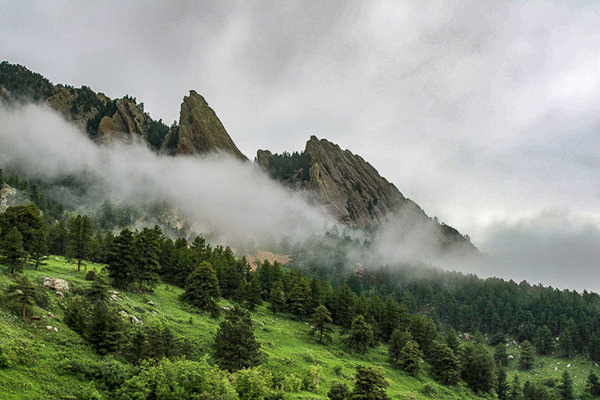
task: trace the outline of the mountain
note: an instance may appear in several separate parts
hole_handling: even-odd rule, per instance
[[[182,101],[179,123],[169,127],[160,120],[153,120],[144,110],[143,103],[137,103],[136,98],[127,95],[119,99],[111,99],[102,93],[97,93],[86,86],[79,88],[63,85],[54,85],[40,74],[33,72],[22,66],[3,61],[0,65],[0,98],[10,102],[24,102],[31,101],[45,103],[58,112],[66,119],[72,122],[100,143],[105,143],[115,140],[123,140],[140,139],[147,142],[157,152],[168,154],[199,154],[224,152],[243,160],[248,160],[235,145],[215,113],[209,106],[205,99],[193,90]]]
[[[255,162],[272,177],[293,188],[313,193],[335,219],[346,226],[363,229],[375,228],[387,223],[394,223],[396,217],[402,213],[404,222],[408,222],[406,216],[410,215],[410,226],[427,225],[440,233],[441,248],[456,244],[466,245],[469,249],[475,249],[468,239],[453,228],[427,216],[425,212],[413,201],[407,198],[391,183],[381,176],[375,168],[361,157],[325,139],[319,139],[315,136],[310,137],[302,154],[294,153],[274,154],[267,150],[258,150]]]
[[[143,103],[138,103],[136,98],[127,95],[119,99],[112,99],[85,86],[78,89],[63,85],[54,85],[40,74],[34,73],[22,66],[1,62],[0,67],[0,97],[10,101],[29,101],[44,102],[85,131],[93,139],[102,144],[116,140],[143,140],[158,153],[174,155],[195,155],[211,153],[225,153],[246,162],[246,156],[239,150],[214,111],[203,97],[192,89],[182,102],[178,124],[174,123],[169,127],[160,120],[153,120],[144,110]],[[337,221],[352,228],[373,229],[385,223],[394,223],[395,215],[411,213],[411,221],[404,229],[411,229],[416,226],[426,224],[439,231],[443,247],[457,243],[464,244],[474,249],[469,240],[455,229],[429,218],[417,204],[403,195],[394,185],[381,176],[375,168],[359,156],[326,140],[311,136],[302,154],[274,154],[267,150],[258,150],[255,162],[274,178],[293,189],[311,192]]]

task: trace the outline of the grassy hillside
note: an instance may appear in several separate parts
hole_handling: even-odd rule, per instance
[[[26,321],[20,319],[20,305],[11,303],[4,294],[12,282],[6,274],[0,274],[0,344],[7,367],[0,369],[0,399],[101,399],[110,397],[110,390],[90,377],[90,370],[101,368],[105,370],[129,368],[134,372],[136,367],[115,362],[112,356],[100,356],[89,347],[84,340],[64,323],[62,304],[80,288],[89,286],[90,282],[85,280],[85,271],[77,273],[77,267],[58,257],[51,257],[47,265],[35,271],[28,268],[24,272],[36,285],[40,285],[45,277],[60,278],[67,280],[72,289],[63,300],[55,296],[53,291],[48,289],[48,300],[44,307],[28,306]],[[265,355],[264,367],[279,381],[285,381],[290,391],[285,397],[291,399],[326,399],[332,380],[346,383],[351,389],[356,365],[381,368],[390,384],[387,392],[392,399],[461,399],[482,398],[474,394],[463,384],[453,387],[440,386],[428,376],[426,366],[417,379],[391,367],[387,359],[387,347],[381,344],[364,356],[349,352],[340,345],[339,332],[335,334],[333,344],[321,345],[308,335],[308,325],[290,315],[273,315],[264,305],[253,312],[255,333]],[[119,309],[147,324],[161,324],[170,328],[176,336],[185,337],[190,340],[198,357],[207,352],[220,321],[199,313],[179,300],[182,289],[161,283],[153,293],[142,295],[134,293],[117,293]],[[566,360],[540,356],[531,372],[519,372],[521,381],[555,377],[557,385],[567,364],[572,364],[569,370],[578,394],[582,392],[590,367],[599,373],[600,369],[581,358]],[[515,345],[510,345],[507,352],[518,357],[518,350]],[[516,362],[512,361],[509,367],[509,378],[515,373]],[[89,263],[88,269],[100,270],[102,266]],[[41,316],[39,321],[30,320],[33,315]]]

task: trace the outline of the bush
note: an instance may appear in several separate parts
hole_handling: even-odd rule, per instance
[[[91,269],[86,273],[85,280],[89,281],[93,281],[96,280],[97,276],[95,269]]]
[[[7,368],[11,365],[7,356],[4,352],[1,346],[0,349],[0,369]]]
[[[304,374],[302,379],[302,383],[303,389],[308,390],[306,391],[314,392],[318,391],[320,383],[320,379],[319,377],[322,367],[318,365],[310,365],[308,369]]]
[[[243,369],[237,372],[234,377],[234,386],[240,400],[261,400],[269,398],[274,394],[272,387],[272,376],[270,372],[261,370],[260,368],[253,368],[249,369]]]

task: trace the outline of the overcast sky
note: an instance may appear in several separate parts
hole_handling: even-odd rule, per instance
[[[562,287],[600,289],[600,3],[589,1],[479,1],[412,1],[203,1],[101,1],[0,1],[0,54],[3,59],[23,65],[49,78],[53,83],[85,84],[112,97],[136,96],[153,118],[161,118],[169,124],[178,118],[181,99],[193,88],[203,95],[216,112],[239,148],[252,160],[259,147],[277,152],[301,150],[312,133],[361,155],[406,196],[416,201],[426,212],[470,235],[474,244],[503,261],[499,275]]]

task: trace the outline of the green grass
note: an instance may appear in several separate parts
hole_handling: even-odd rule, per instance
[[[482,397],[475,395],[463,383],[453,387],[440,386],[428,376],[426,365],[418,378],[411,377],[392,367],[387,360],[387,347],[381,344],[365,355],[358,355],[342,348],[338,331],[331,344],[321,345],[308,335],[309,325],[290,315],[272,315],[264,305],[254,311],[255,334],[262,347],[265,359],[263,364],[278,380],[285,380],[291,388],[295,382],[311,381],[311,391],[299,390],[289,394],[288,399],[327,399],[326,395],[333,380],[345,383],[351,388],[356,365],[380,368],[389,382],[388,393],[392,399],[471,399],[494,398],[490,395]],[[10,367],[0,370],[0,399],[106,398],[89,382],[77,374],[78,367],[102,362],[102,357],[98,355],[77,335],[62,322],[63,315],[60,304],[68,299],[60,299],[49,289],[50,303],[46,310],[36,306],[27,308],[28,317],[39,314],[41,321],[20,320],[20,306],[7,303],[2,296],[0,304],[0,344],[10,361]],[[119,293],[119,308],[135,316],[146,324],[157,323],[166,324],[176,335],[188,337],[200,352],[207,352],[220,322],[196,311],[179,300],[182,289],[161,283],[152,294]],[[578,393],[582,392],[590,367],[598,373],[598,368],[582,358],[565,360],[548,357],[538,357],[533,371],[519,371],[521,383],[553,376],[558,381],[567,364],[573,364],[569,370]],[[77,267],[61,258],[52,256],[37,272],[29,268],[24,272],[33,283],[41,284],[46,277],[67,279],[71,288],[91,285],[84,279],[86,271],[77,272]],[[7,274],[0,274],[0,293],[4,293],[11,282]],[[512,361],[509,367],[509,378],[515,373],[516,361]],[[507,353],[518,356],[518,348],[510,346]],[[87,269],[101,270],[103,266],[89,263]],[[46,324],[57,328],[58,332],[46,330]],[[53,313],[55,318],[48,317],[48,312]]]

